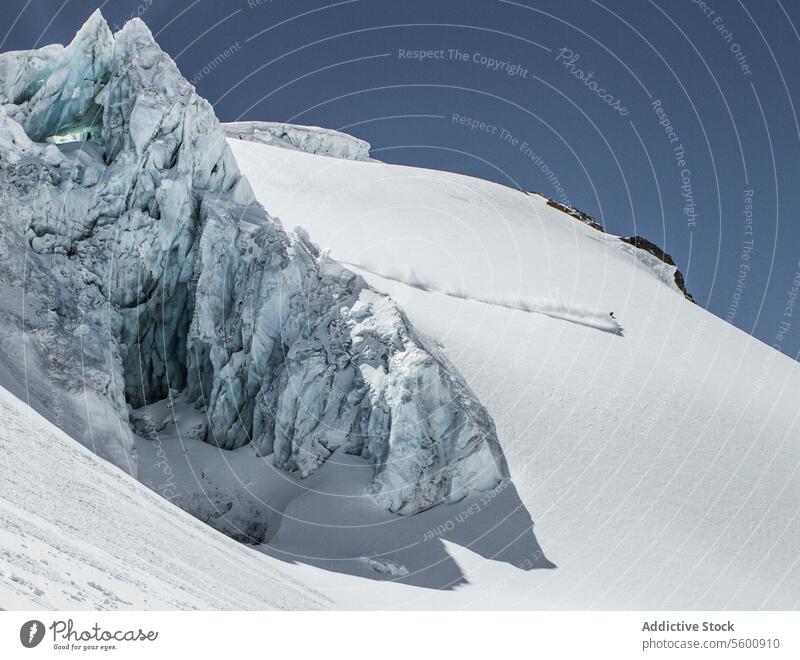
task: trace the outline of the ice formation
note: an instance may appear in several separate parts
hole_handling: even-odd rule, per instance
[[[75,437],[131,472],[136,470],[128,412],[180,389],[207,412],[206,440],[228,450],[250,443],[260,455],[272,455],[276,466],[308,476],[337,448],[369,458],[375,465],[371,488],[377,501],[391,512],[412,513],[444,501],[455,501],[474,489],[489,489],[508,475],[491,419],[457,373],[422,341],[390,298],[369,288],[363,279],[322,254],[301,229],[291,236],[256,202],[247,180],[241,176],[212,108],[184,79],[141,21],[133,19],[114,35],[97,11],[68,46],[0,55],[0,186],[3,295],[14,299],[3,327],[24,328],[25,368],[35,360],[66,395],[61,411],[48,411]],[[369,147],[353,143],[334,151],[365,158]],[[53,393],[32,392],[46,408]],[[17,361],[5,344],[3,360]]]
[[[313,154],[349,160],[372,161],[369,154],[371,146],[368,142],[335,130],[311,126],[303,126],[281,123],[254,121],[223,123],[222,125],[227,137],[291,149]]]

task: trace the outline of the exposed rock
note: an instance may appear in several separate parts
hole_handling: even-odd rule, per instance
[[[548,200],[547,205],[565,213],[575,218],[593,228],[601,232],[605,232],[603,226],[590,215],[571,206],[557,202],[553,200]]]
[[[674,275],[674,280],[675,284],[688,300],[694,302],[692,295],[686,290],[684,275],[677,267],[672,257],[656,245],[647,239],[639,236],[632,236],[630,237],[620,237],[620,240],[635,247],[636,248],[647,252],[666,264],[675,268]]]
[[[696,302],[687,289],[684,275],[677,267],[672,257],[646,238],[637,236],[620,237],[621,241],[653,256],[659,261],[671,267],[669,278],[683,295],[692,302]],[[603,226],[590,215],[573,207],[549,199],[539,193],[534,193],[545,198],[547,205],[571,216],[599,231],[605,233]],[[663,268],[656,267],[651,270],[660,271],[656,274],[664,275],[660,272]]]

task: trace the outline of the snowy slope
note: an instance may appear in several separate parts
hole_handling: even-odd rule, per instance
[[[326,129],[255,123],[224,128],[139,20],[113,34],[97,11],[68,46],[0,55],[0,190],[0,468],[0,607],[293,607],[792,608],[800,591],[798,496],[800,492],[796,364],[686,301],[675,266],[553,207],[543,197],[453,174],[368,162],[368,144]],[[135,475],[147,486],[229,536],[258,546],[261,555],[212,531],[82,448],[71,437]]]
[[[324,571],[344,552],[335,544],[317,543],[318,559],[295,544],[293,573],[332,596],[342,606],[609,608],[792,608],[800,605],[800,526],[797,503],[800,492],[800,424],[795,396],[800,386],[800,366],[684,299],[663,263],[548,206],[543,198],[459,175],[376,163],[339,160],[229,139],[241,171],[247,176],[260,202],[287,227],[302,226],[335,258],[360,268],[370,284],[394,296],[419,330],[440,344],[493,417],[519,499],[535,523],[536,539],[555,569],[543,570],[545,562],[492,561],[492,553],[474,551],[486,537],[500,533],[505,515],[483,526],[487,513],[450,514],[452,530],[440,539],[444,558],[424,557],[426,533],[393,526],[389,543],[421,562],[456,563],[464,580],[445,592],[409,586],[410,578],[363,581],[354,570]],[[291,502],[279,533],[288,549],[303,525],[319,525],[315,488]],[[348,526],[351,535],[369,530],[333,502],[327,524]],[[609,322],[613,310],[622,328]]]
[[[0,530],[0,606],[4,609],[269,609],[276,608],[309,609],[327,605],[325,599],[291,580],[270,559],[218,533],[183,512],[118,469],[90,452],[0,387]]]

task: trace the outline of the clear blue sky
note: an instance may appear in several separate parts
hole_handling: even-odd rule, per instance
[[[67,43],[88,15],[99,6],[113,27],[138,14],[223,120],[258,119],[313,124],[342,129],[372,142],[375,156],[385,161],[459,171],[563,199],[599,218],[612,233],[644,235],[665,248],[687,275],[688,288],[701,305],[797,359],[800,349],[800,308],[790,307],[800,283],[800,123],[795,101],[800,99],[800,8],[789,0],[601,0],[470,0],[361,0],[322,2],[315,0],[187,0],[3,0],[0,50],[24,49],[53,42]],[[453,114],[486,123],[483,131],[453,121]],[[416,59],[412,51],[431,51],[425,60]]]

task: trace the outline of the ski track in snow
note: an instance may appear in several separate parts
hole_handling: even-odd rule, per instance
[[[444,289],[437,287],[436,283],[423,280],[411,269],[402,272],[381,272],[375,265],[341,261],[347,266],[365,272],[427,292],[436,293],[454,298],[512,309],[529,313],[538,314],[618,335],[623,337],[623,328],[616,319],[607,314],[569,305],[556,300],[528,298],[522,296],[500,295],[493,297],[470,293],[457,289]]]
[[[406,578],[360,584],[331,560],[324,567],[339,574],[321,573],[299,558],[292,573],[334,595],[338,607],[527,607],[551,609],[785,609],[796,607],[800,572],[796,550],[800,527],[795,499],[784,495],[799,489],[796,394],[800,378],[798,364],[688,302],[644,251],[632,256],[616,236],[602,234],[546,204],[546,199],[457,174],[378,163],[343,161],[237,140],[229,141],[258,198],[289,228],[301,226],[336,258],[356,264],[369,284],[392,295],[422,334],[441,345],[495,421],[518,497],[535,523],[536,540],[557,569],[522,571],[474,552],[471,544],[446,541],[445,551],[458,563],[465,578],[455,590],[413,590]],[[568,316],[586,308],[625,319],[625,343],[579,323],[531,323],[533,316],[513,310],[522,308]],[[292,550],[314,546],[330,558],[329,543],[294,525],[282,527],[275,544]],[[290,503],[288,515],[312,512],[318,521],[350,510],[331,501],[325,514],[305,497]],[[456,529],[468,539],[479,536],[480,516],[467,517]],[[412,571],[425,558],[381,552]],[[508,527],[489,521],[492,536]],[[532,297],[520,306],[519,291]]]
[[[229,141],[259,200],[299,231],[297,245],[316,256],[307,233],[365,273],[365,280],[401,297],[411,288],[424,293],[405,297],[402,315],[442,347],[472,393],[461,405],[485,406],[498,432],[512,478],[410,516],[395,516],[372,498],[373,465],[367,460],[341,449],[302,480],[274,465],[277,452],[255,457],[252,444],[226,450],[201,440],[204,411],[162,398],[145,411],[158,418],[157,442],[136,437],[140,483],[74,441],[27,405],[0,387],[0,602],[1,608],[313,608],[420,608],[795,609],[800,585],[800,519],[792,493],[800,493],[800,422],[796,402],[800,373],[796,363],[687,302],[676,288],[673,268],[647,252],[632,249],[547,205],[547,199],[463,176],[365,161],[367,145],[321,129],[277,128],[277,148],[266,124]],[[25,387],[8,385],[11,392],[44,392],[46,371],[26,362]],[[28,158],[38,150],[8,117],[8,144],[25,144]],[[257,553],[212,530],[200,520],[260,543]],[[39,139],[48,133],[50,112],[32,114],[28,127]],[[0,336],[0,363],[28,349]],[[367,290],[352,320],[366,319],[378,296]],[[91,46],[104,31],[98,13],[83,35]],[[612,309],[626,319],[627,343],[582,328],[622,335]],[[78,418],[110,418],[91,398]],[[168,499],[198,516],[193,519],[143,486],[175,493]],[[543,315],[569,323],[538,323],[508,310]],[[89,354],[84,324],[76,329],[82,360]],[[90,158],[80,158],[87,182],[97,173]],[[210,267],[208,292],[226,277]],[[68,163],[52,144],[46,163]],[[235,199],[253,202],[243,179]],[[191,155],[190,142],[181,141],[181,154]],[[54,234],[35,237],[45,248]],[[216,233],[206,243],[223,249]],[[0,368],[0,384],[14,380]],[[42,286],[43,302],[55,295]]]

